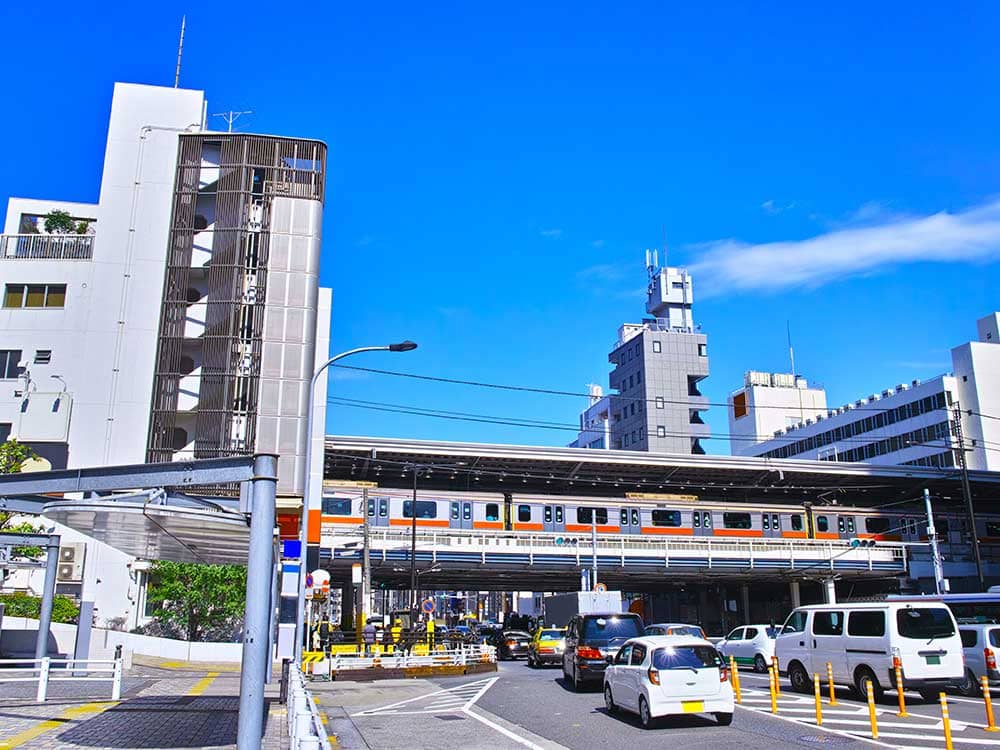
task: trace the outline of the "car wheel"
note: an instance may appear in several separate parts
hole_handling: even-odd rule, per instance
[[[617,711],[617,707],[614,702],[611,689],[609,685],[605,685],[604,694],[606,709],[609,714],[615,714]]]
[[[755,672],[760,673],[766,672],[768,668],[767,663],[763,655],[757,654],[754,660],[754,668]]]
[[[537,668],[539,665],[537,661],[530,655],[529,655],[527,660],[528,664],[529,667],[533,668]]]
[[[640,697],[638,706],[640,723],[644,729],[650,729],[653,725],[653,718],[651,715],[648,703],[644,697]]]
[[[956,685],[957,690],[964,696],[969,697],[977,697],[981,691],[981,687],[979,682],[971,670],[967,669],[964,679]]]
[[[572,677],[572,684],[574,692],[580,692],[583,686],[578,674],[578,670],[574,667]]]
[[[926,701],[930,703],[934,703],[939,701],[939,691],[936,689],[920,689],[918,692],[922,698]]]
[[[810,692],[812,688],[812,684],[806,671],[802,665],[798,662],[792,662],[788,668],[788,677],[793,691],[800,693],[806,693]]]
[[[859,696],[862,701],[867,701],[867,687],[870,682],[872,686],[874,701],[879,704],[884,698],[884,691],[874,674],[868,668],[861,668],[855,674],[855,680],[854,687]]]
[[[717,721],[720,726],[727,726],[731,725],[733,718],[733,713],[727,713],[719,712],[714,714]]]

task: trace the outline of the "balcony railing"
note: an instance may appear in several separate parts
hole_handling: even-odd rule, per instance
[[[0,235],[0,260],[29,259],[88,260],[92,258],[94,235],[22,234],[12,235]]]

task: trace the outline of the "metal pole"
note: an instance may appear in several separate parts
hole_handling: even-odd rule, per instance
[[[310,503],[311,471],[313,447],[313,425],[315,406],[315,387],[321,374],[331,365],[340,359],[358,353],[370,351],[408,351],[417,347],[411,341],[385,346],[362,347],[342,352],[329,359],[316,370],[310,382],[307,417],[307,447],[304,465],[305,481],[303,488],[303,499],[300,520],[299,538],[300,544],[300,564],[296,621],[294,661],[296,665],[301,664],[301,654],[304,637],[305,591],[305,577],[307,569],[308,524]]]
[[[954,410],[952,421],[954,437],[958,444],[957,457],[961,475],[962,490],[965,502],[967,518],[969,525],[973,555],[976,567],[980,591],[986,591],[982,559],[977,530],[971,488],[969,483],[965,441],[961,410],[958,400],[953,404]]]
[[[943,574],[942,563],[939,552],[936,531],[934,526],[930,495],[928,488],[923,490],[925,503],[928,527],[928,537],[931,548],[933,570],[935,581],[935,593],[939,595],[943,593],[948,589]]]
[[[363,515],[363,551],[362,602],[360,623],[363,628],[368,622],[371,612],[371,587],[370,550],[370,535],[368,505],[368,488],[363,488],[362,493],[363,501],[362,505]]]
[[[593,514],[592,535],[592,579],[590,582],[591,590],[595,590],[598,582],[598,564],[597,541],[596,518],[596,509],[591,508],[591,513]]]
[[[413,494],[411,510],[411,539],[410,562],[410,591],[411,629],[415,621],[417,604],[416,599],[417,576],[416,571],[416,529],[417,483],[419,470],[416,464],[413,468]]]
[[[58,536],[50,536],[46,549],[46,564],[39,618],[38,632],[36,638],[35,654],[34,659],[39,660],[45,658],[47,654],[48,636],[50,627],[58,564],[60,539]]]
[[[272,454],[259,454],[254,457],[254,475],[251,481],[251,520],[247,575],[246,597],[237,739],[238,750],[259,750],[263,736],[264,718],[264,687],[271,655],[268,651],[271,601],[270,595],[274,561],[273,560],[277,471],[277,456]]]

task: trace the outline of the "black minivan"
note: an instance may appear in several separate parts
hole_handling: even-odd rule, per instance
[[[627,612],[586,614],[574,616],[567,625],[563,663],[563,674],[577,692],[586,683],[602,683],[606,666],[626,640],[643,635],[643,621],[637,614]]]

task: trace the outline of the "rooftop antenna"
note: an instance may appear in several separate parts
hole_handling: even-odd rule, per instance
[[[233,132],[233,123],[242,115],[253,114],[253,111],[237,111],[229,110],[231,111],[211,114],[214,117],[222,117],[227,123],[229,133]]]
[[[666,232],[665,224],[661,224],[661,242],[663,257],[663,264],[664,266],[668,265],[667,259],[668,259],[667,253]]]
[[[184,38],[186,23],[186,15],[182,17],[182,21],[180,33],[175,74],[174,89],[178,88],[179,84],[179,77],[180,73]]]
[[[794,353],[790,333],[790,321],[786,319],[786,330],[792,377],[794,386],[798,392],[799,408],[800,413],[799,418],[800,423],[805,421],[804,414],[804,410],[802,398],[802,392],[798,385],[798,380],[795,368],[794,359]]]

